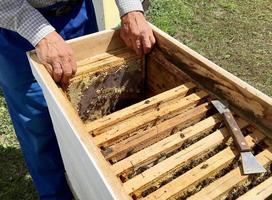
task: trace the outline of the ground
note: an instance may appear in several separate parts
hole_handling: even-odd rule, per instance
[[[272,66],[271,62],[272,48],[272,5],[270,0],[243,0],[239,1],[231,0],[216,0],[212,1],[192,0],[151,0],[149,10],[147,14],[149,20],[160,28],[198,52],[265,93],[272,96]],[[15,199],[37,199],[37,195],[33,187],[31,179],[26,170],[18,143],[15,136],[2,94],[0,92],[0,199],[6,200]]]

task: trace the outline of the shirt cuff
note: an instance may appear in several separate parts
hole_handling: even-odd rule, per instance
[[[47,35],[55,30],[55,28],[51,26],[47,20],[37,11],[35,12],[30,12],[28,13],[33,15],[31,16],[22,16],[26,19],[23,21],[24,20],[20,20],[21,22],[19,27],[17,27],[17,31],[20,35],[26,39],[35,47],[41,39],[42,39]]]
[[[144,11],[143,8],[142,4],[140,0],[116,0],[117,6],[119,10],[120,16],[122,16],[132,11],[139,11],[143,12]]]
[[[39,29],[39,31],[37,31],[33,32],[33,33],[28,40],[29,40],[31,44],[35,47],[42,39],[50,33],[56,30],[55,29],[55,28],[50,25],[42,25]]]

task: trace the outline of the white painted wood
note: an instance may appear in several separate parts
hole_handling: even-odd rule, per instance
[[[105,183],[104,179],[99,172],[101,170],[95,166],[95,162],[91,155],[89,155],[84,146],[73,129],[72,127],[73,125],[70,121],[66,116],[60,105],[58,105],[53,96],[48,89],[41,79],[34,70],[36,69],[32,67],[33,73],[43,90],[43,92],[47,102],[57,138],[60,147],[61,153],[68,176],[71,183],[79,199],[98,199],[113,199],[113,195],[112,195],[110,190]]]
[[[64,163],[66,171],[74,191],[79,199],[88,200],[98,200],[123,199],[131,199],[122,191],[121,187],[117,190],[119,184],[113,183],[111,181],[117,179],[114,175],[107,172],[103,167],[100,162],[102,159],[98,160],[100,155],[94,152],[99,152],[91,142],[79,132],[84,131],[84,126],[81,126],[73,120],[71,120],[71,113],[67,110],[65,104],[68,102],[60,102],[63,98],[58,99],[56,94],[59,90],[55,84],[48,85],[53,82],[47,73],[42,74],[39,70],[43,70],[45,69],[30,58],[28,52],[28,58],[29,58],[33,74],[43,90],[44,95],[47,102],[57,138]],[[104,167],[108,164],[105,160]]]
[[[80,141],[70,128],[70,126],[67,120],[63,120],[63,115],[56,107],[52,101],[48,101],[48,105],[50,109],[50,114],[54,123],[54,127],[57,137],[63,159],[65,166],[69,179],[72,184],[75,191],[79,199],[113,199],[113,195],[111,193],[110,188],[107,188],[105,182],[99,173],[100,170],[95,166],[95,162],[91,160],[89,156],[84,154],[88,154],[83,147]],[[87,171],[91,174],[86,174]]]

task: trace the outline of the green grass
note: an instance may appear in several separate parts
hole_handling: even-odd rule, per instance
[[[229,71],[265,93],[272,96],[272,66],[271,62],[272,48],[272,5],[270,0],[243,0],[239,1],[231,0],[216,0],[212,1],[190,0],[151,0],[151,5],[147,14],[150,21],[163,30],[201,54],[213,61],[217,64]]]
[[[190,0],[151,0],[151,7],[147,13],[149,20],[160,28],[203,55],[221,66],[259,89],[272,97],[272,66],[271,62],[272,48],[272,7],[271,0],[242,0],[238,1],[230,0],[216,0],[212,1]],[[13,130],[2,93],[0,91],[0,200],[27,199],[37,199],[37,195],[33,186],[32,181],[27,172],[16,137]]]

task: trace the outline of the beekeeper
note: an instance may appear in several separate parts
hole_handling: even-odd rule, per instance
[[[77,37],[97,31],[97,27],[93,5],[91,0],[49,0],[45,1],[41,0],[0,0],[0,85],[3,91],[17,136],[29,171],[32,177],[37,190],[41,199],[53,199],[58,200],[67,199],[71,199],[72,195],[66,182],[64,172],[64,168],[46,103],[40,87],[33,76],[26,56],[26,52],[34,48],[40,61],[46,68],[56,82],[62,84],[66,84],[75,73],[77,68],[72,49],[63,41],[65,40]],[[133,48],[137,54],[142,55],[149,52],[155,42],[152,31],[145,19],[143,13],[143,9],[140,0],[115,0],[119,9],[122,24],[121,29],[121,36],[129,47]]]

